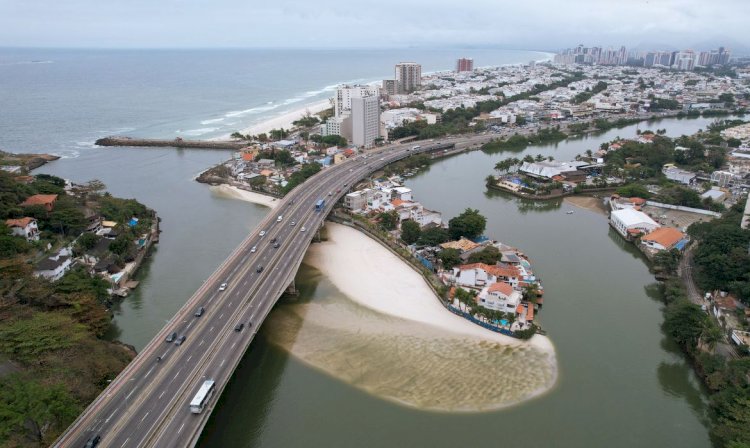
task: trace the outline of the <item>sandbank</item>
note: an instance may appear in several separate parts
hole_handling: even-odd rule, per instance
[[[210,186],[209,189],[214,193],[222,196],[241,200],[268,207],[273,209],[278,206],[280,200],[274,197],[254,192],[241,189],[237,187],[224,184],[214,186]]]
[[[312,245],[308,251],[306,262],[318,269],[345,295],[361,305],[382,313],[439,327],[443,330],[515,346],[528,345],[554,356],[554,347],[547,337],[537,335],[527,342],[487,330],[447,311],[440,303],[421,275],[380,244],[359,231],[340,224],[327,223],[329,241]]]

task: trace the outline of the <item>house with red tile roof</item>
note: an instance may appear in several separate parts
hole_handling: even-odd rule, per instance
[[[522,295],[520,291],[515,290],[511,284],[504,282],[497,282],[488,285],[480,291],[477,297],[477,303],[482,306],[489,309],[505,312],[513,312],[520,303],[522,299]]]
[[[29,197],[23,202],[20,205],[23,207],[40,205],[45,207],[48,212],[53,210],[56,201],[59,195],[55,194],[37,194]]]
[[[29,241],[34,241],[39,239],[39,233],[36,219],[28,217],[17,219],[6,219],[5,224],[12,230],[12,235],[24,237]]]
[[[661,227],[649,233],[641,238],[642,244],[649,248],[657,251],[670,250],[676,247],[679,243],[687,238],[686,234],[672,227]]]
[[[516,288],[520,279],[520,273],[517,267],[510,265],[490,265],[482,263],[473,263],[458,266],[453,268],[453,277],[456,283],[461,286],[474,287],[483,287],[490,284],[502,281],[508,283]]]

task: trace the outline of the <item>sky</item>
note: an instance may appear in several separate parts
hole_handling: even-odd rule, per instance
[[[356,47],[493,47],[522,49],[555,50],[579,44],[606,46],[696,48],[724,44],[728,46],[750,46],[750,0],[376,0],[212,0],[0,0],[0,47],[182,48],[231,47],[349,48]]]

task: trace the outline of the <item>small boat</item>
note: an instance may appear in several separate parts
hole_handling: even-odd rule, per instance
[[[570,215],[574,213],[574,211],[567,211],[566,214]]]

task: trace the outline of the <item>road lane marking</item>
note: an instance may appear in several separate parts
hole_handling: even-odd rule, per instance
[[[165,393],[167,391],[163,391],[159,396],[158,398],[161,399]]]
[[[222,318],[224,314],[223,312],[219,317],[219,319],[223,319]],[[213,330],[213,327],[212,328]]]
[[[148,377],[152,371],[154,367],[151,367],[151,369],[149,369],[149,371],[145,374],[144,379]]]
[[[119,409],[119,408],[120,407],[116,408],[104,422],[105,424],[109,422],[112,417],[116,414]]]
[[[191,322],[187,325],[186,329],[189,329],[191,325],[192,325],[194,321],[189,321]]]
[[[142,423],[148,415],[150,411],[147,411],[146,413],[141,420]]]
[[[230,302],[228,306],[231,307],[233,303],[234,302]]]
[[[134,393],[137,388],[133,388],[135,389],[131,390],[129,394],[127,394],[126,399],[129,399],[132,394]]]
[[[192,355],[185,361],[188,362],[191,360],[192,356]]]
[[[204,340],[201,340],[199,344],[199,346],[202,346],[204,342]]]
[[[180,427],[177,432],[179,434],[182,430],[185,424],[184,421],[183,423]]]
[[[234,342],[231,347],[233,350],[234,346],[235,348],[236,342]]]
[[[121,448],[124,447],[125,447],[125,446],[128,442],[129,440],[129,436],[121,446]]]
[[[173,381],[178,377],[181,372],[181,370],[177,372],[173,378],[172,382]]]
[[[220,365],[220,368],[223,367],[224,363],[225,363],[226,359],[223,359]]]

